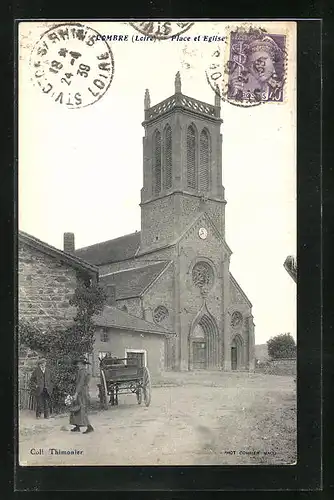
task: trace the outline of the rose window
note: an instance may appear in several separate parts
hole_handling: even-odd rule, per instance
[[[199,262],[195,264],[195,265],[192,272],[192,277],[194,285],[200,288],[207,287],[211,286],[213,281],[213,271],[210,265],[206,262]]]
[[[167,318],[169,314],[167,308],[163,306],[159,306],[154,310],[153,314],[153,318],[155,323],[160,323]]]
[[[242,321],[242,314],[239,312],[237,311],[232,314],[231,325],[234,327],[238,326]]]

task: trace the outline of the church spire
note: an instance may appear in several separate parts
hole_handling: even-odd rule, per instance
[[[221,99],[219,91],[219,88],[217,84],[215,84],[215,93],[214,104],[216,107],[220,107]]]
[[[150,97],[149,90],[147,89],[145,90],[144,103],[144,109],[146,110],[150,108]]]
[[[181,93],[181,80],[180,73],[179,70],[176,74],[175,79],[175,93]]]

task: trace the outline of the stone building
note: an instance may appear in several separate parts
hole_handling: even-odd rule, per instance
[[[135,359],[142,366],[147,366],[152,377],[159,376],[164,369],[165,361],[165,347],[166,339],[173,337],[173,333],[159,325],[134,316],[116,306],[115,295],[115,286],[108,287],[108,302],[102,313],[93,320],[97,326],[95,335],[94,350],[93,355],[91,356],[92,370],[93,375],[97,376],[99,373],[99,360],[108,354],[120,358]]]
[[[222,181],[222,142],[220,110],[220,101],[217,95],[213,106],[182,94],[179,72],[175,80],[175,94],[151,107],[149,92],[145,93],[144,105],[145,109],[143,149],[143,186],[141,192],[141,231],[76,250],[75,255],[99,268],[100,283],[116,286],[116,306],[137,317],[175,332],[176,336],[167,336],[165,343],[165,368],[180,370],[203,369],[235,369],[254,370],[254,327],[251,303],[229,270],[231,251],[225,240],[225,196]]]
[[[20,230],[18,240],[18,318],[19,324],[25,322],[37,327],[46,334],[52,328],[57,328],[60,332],[70,326],[76,311],[75,307],[70,305],[69,300],[80,281],[88,283],[98,280],[98,269],[92,265],[75,256],[66,253]],[[29,386],[29,382],[32,370],[36,367],[38,357],[44,354],[32,350],[24,345],[18,344],[18,404],[20,409],[34,409],[34,403]],[[71,239],[72,235],[68,234],[67,238]],[[64,241],[66,246],[69,241]]]
[[[18,312],[19,322],[24,321],[39,327],[47,335],[48,328],[56,328],[60,332],[72,324],[77,309],[70,305],[69,301],[78,285],[83,281],[88,285],[97,282],[99,278],[98,268],[76,256],[71,252],[74,247],[73,235],[65,232],[64,239],[64,252],[20,230],[19,235]],[[89,353],[89,357],[92,364],[90,368],[95,376],[99,375],[99,359],[108,353],[118,357],[135,357],[144,364],[148,366],[152,375],[157,375],[164,369],[164,358],[165,338],[171,336],[171,332],[161,326],[130,315],[130,314],[115,307],[115,294],[114,287],[107,287],[107,304],[102,313],[94,318],[96,326],[95,339],[93,353]],[[27,376],[36,365],[39,352],[35,353],[25,346],[19,345],[19,364],[20,386],[21,392],[26,390]]]
[[[60,250],[20,230],[18,242],[18,263],[19,267],[18,280],[18,313],[19,321],[26,321],[38,326],[43,330],[56,325],[60,330],[67,327],[71,324],[76,312],[76,308],[70,305],[69,301],[80,281],[91,282],[98,281],[98,268],[74,255]],[[72,236],[70,232],[65,236],[64,247],[68,247]]]

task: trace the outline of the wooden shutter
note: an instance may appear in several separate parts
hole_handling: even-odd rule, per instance
[[[167,125],[164,136],[164,150],[165,172],[165,189],[170,189],[172,186],[172,133],[171,126]]]
[[[187,186],[195,190],[197,186],[196,171],[196,134],[195,130],[193,126],[189,126],[187,132]]]
[[[153,149],[154,153],[153,164],[153,194],[158,195],[161,190],[161,135],[159,131],[156,131],[154,135],[154,142]]]
[[[200,158],[199,175],[199,179],[200,191],[208,191],[209,189],[210,180],[209,157],[209,136],[207,130],[202,130],[200,137]]]

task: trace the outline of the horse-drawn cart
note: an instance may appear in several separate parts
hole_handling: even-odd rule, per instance
[[[151,399],[151,383],[149,371],[146,366],[140,366],[133,361],[129,362],[128,358],[114,358],[106,357],[100,360],[100,383],[98,383],[100,404],[103,409],[107,409],[109,404],[114,405],[118,405],[118,394],[136,394],[138,404],[141,404],[143,399],[145,406],[149,406]]]

